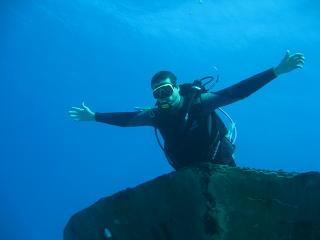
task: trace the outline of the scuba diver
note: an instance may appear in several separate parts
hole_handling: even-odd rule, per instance
[[[234,151],[235,147],[234,142],[230,137],[230,132],[216,111],[220,107],[225,106],[245,98],[252,94],[277,77],[282,74],[290,72],[298,68],[303,68],[305,59],[304,55],[300,53],[291,54],[288,50],[285,55],[278,65],[239,82],[231,86],[215,92],[211,92],[206,89],[200,80],[196,80],[193,84],[186,84],[178,85],[176,76],[171,71],[161,71],[155,74],[151,80],[151,86],[156,103],[155,107],[129,112],[108,112],[106,113],[94,112],[82,102],[82,107],[72,107],[69,113],[70,117],[76,121],[95,121],[123,127],[145,126],[149,126],[153,127],[160,132],[164,142],[164,147],[160,145],[172,167],[176,170],[201,162],[211,162],[217,164],[226,164],[230,166],[236,166],[234,158]]]

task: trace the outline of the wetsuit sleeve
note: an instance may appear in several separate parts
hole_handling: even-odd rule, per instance
[[[146,111],[125,112],[116,112],[102,113],[96,112],[95,115],[95,121],[100,122],[123,127],[145,126],[154,126],[153,115],[151,110],[144,110]]]
[[[245,98],[252,94],[277,77],[273,69],[272,68],[265,71],[250,77],[236,84],[216,92],[203,93],[201,96],[201,102],[203,106],[208,107],[208,109],[216,108],[224,106]]]

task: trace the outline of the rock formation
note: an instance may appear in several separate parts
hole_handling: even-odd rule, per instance
[[[126,189],[111,196],[102,199],[71,217],[64,231],[64,240],[100,240],[104,239],[123,240],[252,240],[320,240],[320,173],[316,172],[296,173],[289,173],[281,171],[272,171],[216,165],[206,163],[201,164],[164,175],[133,188]]]

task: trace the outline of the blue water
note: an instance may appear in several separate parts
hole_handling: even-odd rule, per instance
[[[156,142],[152,127],[122,128],[94,122],[73,122],[68,115],[68,110],[84,101],[93,111],[105,112],[118,111],[131,111],[136,106],[150,106],[154,104],[150,88],[150,77],[159,70],[171,70],[177,75],[180,82],[188,82],[211,73],[214,66],[218,66],[221,80],[215,88],[220,89],[279,64],[287,49],[305,54],[306,62],[304,69],[291,72],[278,78],[250,97],[225,108],[232,116],[238,126],[237,161],[238,166],[289,171],[320,171],[320,159],[318,154],[320,129],[319,93],[320,85],[318,71],[320,64],[320,3],[315,0],[254,1],[232,0],[180,0],[176,1],[162,0],[137,1],[131,0],[80,0],[74,1],[58,0],[1,1],[0,34],[1,125],[0,200],[0,239],[13,240],[19,239],[48,240],[61,239],[64,226],[72,214],[90,205],[100,198],[128,187],[132,187],[173,170],[167,162]]]

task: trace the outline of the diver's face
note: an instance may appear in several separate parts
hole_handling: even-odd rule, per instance
[[[170,79],[167,78],[152,86],[153,92],[154,97],[156,98],[160,106],[163,106],[163,108],[169,108],[171,109],[176,107],[180,104],[181,97],[179,93],[179,87],[173,86],[170,80]]]

